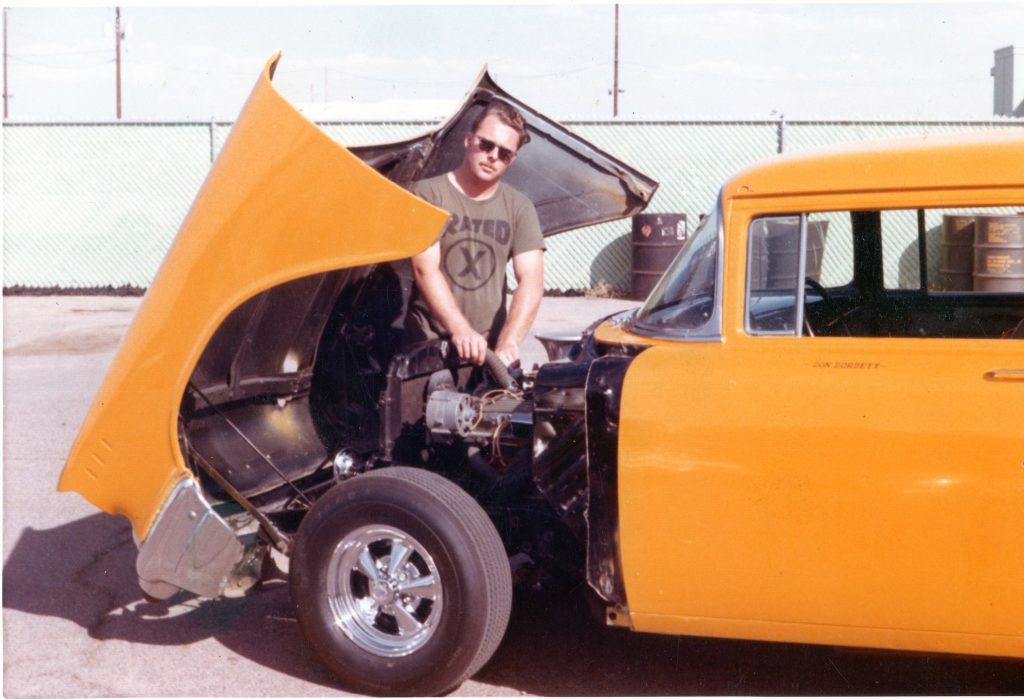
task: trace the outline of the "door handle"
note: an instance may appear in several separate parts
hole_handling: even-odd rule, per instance
[[[986,372],[982,375],[984,379],[990,381],[1019,382],[1024,382],[1024,369],[995,369]]]

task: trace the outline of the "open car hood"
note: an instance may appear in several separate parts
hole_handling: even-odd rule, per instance
[[[138,538],[143,540],[173,489],[191,475],[182,449],[202,448],[225,473],[245,460],[253,464],[271,454],[298,477],[321,465],[330,446],[319,434],[308,400],[318,352],[329,318],[345,317],[350,326],[372,321],[377,338],[392,337],[399,326],[412,281],[401,270],[409,257],[429,247],[443,227],[447,214],[398,187],[451,168],[461,159],[463,137],[475,117],[490,99],[504,99],[526,113],[533,139],[505,177],[535,202],[545,234],[626,216],[644,208],[657,185],[504,93],[483,73],[456,116],[426,136],[395,144],[345,149],[297,111],[270,84],[279,55],[267,63],[164,260],[118,350],[69,455],[58,489],[78,492],[103,511],[128,517]],[[253,434],[265,446],[256,454],[249,453]],[[202,420],[211,410],[220,422]],[[259,491],[265,483],[257,478],[251,490]]]
[[[654,180],[604,152],[510,95],[497,85],[484,67],[458,111],[434,131],[410,140],[388,144],[349,148],[353,153],[379,172],[402,186],[452,170],[460,164],[464,150],[464,137],[479,114],[491,101],[500,100],[509,103],[524,115],[531,140],[520,151],[503,180],[531,199],[537,211],[543,233],[547,235],[634,215],[649,203],[658,185]]]

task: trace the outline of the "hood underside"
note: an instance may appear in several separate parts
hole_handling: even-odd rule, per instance
[[[545,235],[634,215],[647,206],[658,186],[657,182],[591,144],[509,94],[499,87],[484,68],[457,112],[434,131],[410,140],[388,144],[349,148],[354,154],[382,174],[403,187],[421,179],[451,171],[461,163],[464,150],[463,139],[476,118],[490,102],[497,100],[511,104],[524,115],[531,140],[520,151],[503,180],[530,198],[536,209]]]

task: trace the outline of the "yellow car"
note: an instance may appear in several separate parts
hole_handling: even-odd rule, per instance
[[[149,290],[82,427],[59,484],[134,526],[141,588],[158,599],[182,590],[207,597],[241,595],[254,586],[271,547],[289,556],[290,586],[301,630],[324,663],[352,690],[385,694],[436,694],[449,691],[483,666],[502,638],[510,612],[513,581],[568,574],[581,580],[608,624],[651,632],[1024,657],[1024,344],[1024,201],[1024,141],[1017,134],[927,138],[776,159],[735,176],[640,310],[608,318],[586,332],[567,357],[522,373],[489,356],[485,373],[462,367],[445,340],[399,348],[400,329],[411,284],[407,258],[431,244],[447,216],[401,189],[416,179],[452,168],[466,127],[489,100],[503,99],[522,109],[535,137],[507,177],[535,202],[545,235],[635,214],[648,204],[658,184],[505,94],[484,73],[457,114],[435,132],[403,143],[345,150],[296,112],[270,86],[276,56],[267,65]]]

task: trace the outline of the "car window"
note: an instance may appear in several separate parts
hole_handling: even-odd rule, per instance
[[[911,209],[790,214],[755,218],[749,227],[746,330],[752,334],[819,336],[1024,338],[1024,211],[1016,209]]]
[[[721,230],[720,212],[717,208],[701,221],[693,235],[684,245],[636,315],[634,330],[642,334],[706,338],[720,334],[720,302],[718,287],[721,272],[719,262]]]
[[[850,284],[853,278],[852,224],[850,213],[828,212],[811,214],[758,218],[750,226],[748,253],[748,287],[751,291],[748,297],[748,325],[754,332],[768,334],[793,334],[796,320],[795,304],[802,287],[813,289],[842,287]],[[803,263],[803,284],[799,283],[801,222],[806,219],[806,254]]]
[[[799,257],[798,251],[801,215],[760,218],[750,225],[748,237],[748,328],[758,334],[792,334],[794,330]]]
[[[884,286],[888,289],[920,289],[920,258],[918,245],[918,219],[916,210],[892,210],[881,212],[881,228]]]

